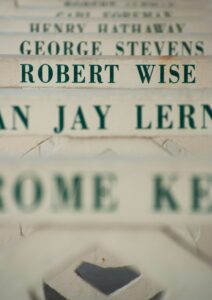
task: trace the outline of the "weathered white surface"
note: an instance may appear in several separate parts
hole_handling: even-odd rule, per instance
[[[200,34],[193,33],[173,34],[159,35],[161,34],[120,34],[118,35],[114,34],[106,35],[89,33],[82,37],[81,35],[60,34],[56,36],[54,33],[44,34],[24,34],[19,33],[11,34],[0,34],[0,55],[35,55],[46,56],[63,55],[68,57],[77,56],[122,56],[139,56],[139,60],[143,56],[207,56],[212,55],[212,37],[210,33]]]
[[[212,292],[211,287],[211,276],[212,268],[206,265],[200,255],[199,259],[188,249],[182,247],[163,232],[149,229],[138,231],[119,230],[113,229],[111,230],[96,230],[92,231],[86,230],[74,231],[50,230],[38,231],[25,240],[7,254],[1,262],[1,267],[0,271],[4,276],[0,275],[2,279],[0,283],[1,291],[4,300],[10,300],[14,297],[18,300],[29,299],[26,293],[30,289],[36,291],[42,284],[42,279],[47,279],[49,283],[56,285],[59,290],[64,294],[65,290],[65,282],[59,284],[63,272],[71,272],[76,263],[83,259],[100,264],[99,257],[108,253],[113,255],[109,259],[108,265],[112,264],[116,265],[118,261],[112,258],[114,253],[119,257],[119,261],[124,265],[129,264],[136,265],[144,274],[148,274],[154,281],[147,279],[146,283],[140,280],[134,287],[138,292],[144,283],[143,295],[145,300],[159,289],[163,288],[168,291],[172,299],[198,299],[201,294],[203,299],[209,300]],[[86,286],[82,281],[79,284],[69,289],[70,296],[79,296],[79,299],[98,299],[99,294],[87,286],[88,294],[86,295],[82,292],[80,287]],[[124,299],[129,297],[130,290],[126,289],[116,295],[115,299]],[[95,245],[103,246],[98,253]],[[14,282],[13,289],[9,288],[10,281]],[[75,282],[79,282],[79,280],[75,278]],[[158,284],[154,283],[155,279]],[[86,297],[89,294],[90,298]]]
[[[124,57],[79,57],[72,57],[71,59],[66,56],[58,56],[54,57],[50,56],[43,57],[39,56],[0,56],[0,67],[4,75],[1,79],[0,83],[0,87],[13,88],[21,88],[25,87],[30,88],[46,87],[69,88],[98,88],[96,89],[107,88],[139,89],[146,88],[165,88],[169,89],[184,88],[194,89],[201,88],[211,88],[212,79],[208,74],[212,74],[212,60],[210,56],[186,57],[150,57],[146,58]],[[144,65],[150,65],[151,80],[148,82],[146,79],[142,82],[140,74]],[[66,72],[67,78],[58,75],[58,70],[60,68],[59,74],[64,73],[64,64],[67,68]],[[161,78],[161,69],[164,74],[164,79]],[[175,73],[170,75],[170,67]],[[98,71],[98,76],[95,75],[93,80],[93,74]],[[130,77],[125,75],[130,73]]]
[[[6,136],[10,135],[17,136],[39,136],[64,135],[76,138],[101,137],[125,138],[167,136],[194,136],[207,135],[209,138],[212,133],[212,123],[210,113],[212,110],[212,90],[173,90],[160,90],[155,95],[154,90],[129,90],[125,91],[121,90],[114,91],[110,90],[90,90],[86,91],[76,90],[60,90],[46,89],[34,91],[35,90],[1,89],[0,92],[0,134]]]
[[[19,7],[23,6],[28,7],[32,7],[36,6],[41,7],[64,7],[62,6],[69,7],[80,7],[87,6],[83,4],[86,3],[88,7],[102,7],[100,6],[107,7],[146,7],[144,8],[153,7],[173,7],[177,8],[186,7],[202,7],[203,3],[208,6],[210,5],[210,1],[205,0],[200,3],[197,1],[175,1],[171,0],[161,1],[142,1],[138,0],[130,2],[125,0],[107,1],[75,1],[71,0],[65,1],[67,0],[60,1],[62,0],[47,1],[49,0],[41,1],[37,1],[21,0],[17,0],[17,2],[16,2]]]
[[[180,18],[162,18],[159,20],[151,19],[136,20],[120,19],[116,20],[100,19],[85,19],[81,20],[77,19],[58,18],[44,17],[31,18],[27,17],[0,17],[0,32],[3,33],[7,32],[10,33],[30,33],[32,34],[37,32],[45,34],[52,33],[56,33],[59,35],[63,33],[73,34],[74,33],[78,34],[91,33],[95,33],[108,34],[112,33],[116,34],[127,33],[138,33],[142,34],[149,33],[153,34],[166,33],[196,33],[194,34],[212,32],[211,23],[210,18],[196,18],[194,19],[190,17]]]
[[[42,7],[44,8],[35,7],[32,9],[25,7],[9,7],[3,5],[1,9],[0,15],[4,16],[5,14],[9,16],[33,16],[64,17],[68,17],[75,18],[73,17],[88,18],[111,18],[109,19],[118,18],[155,18],[168,17],[166,18],[179,17],[197,17],[204,16],[209,17],[211,13],[211,7],[202,7],[202,9],[185,7],[176,9],[171,7],[157,8],[117,8],[112,7],[108,8],[69,8],[56,8]]]
[[[125,261],[120,258],[113,255],[101,247],[96,247],[89,252],[79,256],[75,261],[68,262],[50,274],[45,276],[45,282],[50,286],[55,289],[64,296],[68,299],[77,298],[78,300],[89,299],[121,299],[126,300],[134,294],[134,300],[147,299],[151,299],[154,295],[162,289],[157,284],[147,276],[147,274],[141,270],[141,277],[136,280],[131,284],[111,295],[109,297],[104,295],[100,292],[91,286],[83,280],[74,272],[77,267],[83,262],[89,262],[97,265],[104,268],[111,267],[119,267],[124,265]]]
[[[3,195],[1,201],[1,223],[26,220],[27,223],[58,224],[65,223],[79,226],[82,224],[97,225],[102,223],[106,224],[129,225],[158,224],[174,224],[206,222],[210,224],[211,220],[210,210],[211,188],[211,163],[210,159],[165,160],[158,157],[150,159],[130,159],[126,160],[118,159],[91,160],[79,159],[61,160],[9,162],[1,162],[1,169],[2,187]]]
[[[100,264],[100,258],[102,254],[107,255],[104,247],[84,255],[85,245],[80,245],[83,253],[80,257],[77,249],[73,264],[70,261],[70,249],[73,241],[64,245],[61,239],[57,239],[56,234],[46,233],[45,237],[46,241],[39,239],[28,248],[27,236],[30,228],[18,225],[14,230],[6,229],[1,229],[0,234],[1,259],[0,272],[1,283],[6,285],[1,287],[1,298],[22,300],[29,299],[25,292],[30,287],[37,291],[35,282],[41,284],[42,278],[51,276],[51,281],[54,274],[58,272],[58,266],[66,261],[71,263],[69,270],[71,275],[72,268],[76,262],[84,258]],[[212,147],[212,140],[207,137],[158,137],[151,139],[134,139],[130,140],[120,139],[88,140],[90,139],[76,140],[65,137],[45,137],[41,138],[23,137],[0,137],[0,153],[14,156],[45,157],[53,157],[61,155],[70,156],[70,154],[83,154],[93,156],[103,156],[116,157],[120,155],[128,155],[132,154],[139,157],[144,157],[148,155],[165,156],[171,155],[176,157],[185,156],[211,155]],[[141,264],[142,271],[146,265],[150,273],[151,280],[146,282],[141,281],[115,298],[120,299],[134,299],[131,295],[151,295],[152,291],[157,290],[158,286],[152,283],[154,276],[159,278],[160,284],[168,289],[175,288],[170,299],[179,300],[188,300],[211,299],[211,291],[210,287],[211,273],[207,279],[208,269],[195,261],[191,261],[182,249],[176,252],[163,236],[147,233],[146,237],[142,237],[142,246],[139,254],[131,257],[140,237],[136,234],[136,240],[132,236],[133,246],[130,250],[130,254],[124,253],[123,263],[127,263],[127,256],[131,264],[132,260],[137,263],[143,254],[143,260]],[[204,251],[207,255],[211,257],[211,235],[212,229],[207,226],[185,228],[176,228],[198,252]],[[72,272],[73,278],[77,284],[71,292],[70,297],[76,300],[80,293],[78,287],[84,288],[85,284],[76,278]],[[118,257],[125,249],[130,239],[123,237],[117,251]],[[203,2],[175,1],[174,5],[193,5],[197,3],[201,7]],[[86,285],[86,291],[91,295],[91,299],[100,298],[96,291]],[[115,265],[117,260],[109,258],[109,263]],[[37,14],[32,10],[23,10],[28,14]],[[69,238],[60,232],[57,236],[63,235],[64,241]],[[120,234],[114,237],[115,242],[119,241]],[[81,243],[78,234],[74,242]],[[110,249],[111,243],[109,238],[106,248]],[[29,279],[29,274],[33,275],[35,269],[35,277]],[[60,283],[57,288],[62,288],[64,284]],[[61,14],[67,15],[64,9]],[[37,0],[35,5],[40,5]],[[46,5],[44,0],[41,5]],[[204,72],[201,77],[206,77]],[[163,255],[158,257],[158,253]],[[53,269],[53,273],[48,271]],[[181,255],[183,251],[183,260]],[[22,242],[24,243],[21,249]]]

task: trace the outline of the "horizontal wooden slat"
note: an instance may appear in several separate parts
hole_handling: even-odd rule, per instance
[[[206,34],[168,34],[165,36],[156,34],[152,35],[128,34],[113,34],[109,35],[93,34],[87,34],[86,36],[65,34],[56,36],[52,34],[45,35],[41,34],[0,34],[0,55],[44,55],[85,56],[140,56],[191,56],[212,55],[212,38],[210,33]]]
[[[211,33],[212,30],[210,18],[176,18],[172,19],[162,18],[158,20],[150,19],[137,20],[120,19],[116,20],[100,19],[72,19],[70,20],[66,18],[39,18],[41,17],[34,18],[22,17],[24,18],[16,17],[0,17],[0,32],[17,33],[17,32],[24,33],[55,33],[59,34],[66,33],[70,34],[74,33],[79,34],[89,33],[114,34],[148,34],[173,33],[171,34],[182,33]]]
[[[72,0],[61,0],[47,1],[49,0],[41,1],[18,0],[16,4],[20,7],[24,6],[27,7],[36,7],[34,6],[41,7],[145,7],[146,8],[151,7],[149,8],[156,7],[176,7],[174,8],[183,7],[199,7],[203,5],[204,4],[208,6],[210,5],[210,1],[205,0],[205,1],[198,2],[200,1],[177,1],[169,0],[165,1],[145,0],[135,0],[131,1],[123,0],[109,0],[111,1],[105,0],[100,0],[102,1],[96,0],[84,0],[80,1]]]
[[[176,17],[190,17],[210,16],[211,12],[211,7],[208,8],[203,6],[201,10],[197,8],[184,8],[180,9],[170,8],[121,8],[123,9],[113,7],[109,8],[71,8],[70,9],[64,8],[56,8],[42,7],[44,8],[35,7],[32,9],[24,7],[18,8],[13,8],[9,7],[3,5],[0,12],[1,17],[6,15],[9,16],[36,16],[43,17],[41,16],[58,17],[62,17],[97,18],[107,18],[111,19],[118,18],[152,18],[152,17],[157,18],[165,17],[169,18]]]
[[[1,187],[0,222],[12,223],[16,221],[34,223],[62,223],[73,224],[82,226],[86,224],[95,226],[102,224],[110,226],[131,225],[140,226],[146,223],[156,223],[165,224],[199,222],[211,222],[211,160],[193,160],[157,160],[151,159],[113,160],[91,160],[75,159],[71,160],[42,161],[2,162],[0,176]]]
[[[116,91],[106,90],[87,90],[86,92],[78,90],[64,91],[47,90],[39,91],[22,91],[10,89],[12,90],[0,90],[0,136],[15,135],[67,135],[73,137],[123,137],[128,138],[146,136],[183,136],[212,135],[212,90],[192,90],[189,92],[182,90],[179,91],[175,90],[159,90],[156,94],[154,89],[137,91],[129,90],[125,91],[121,90]]]
[[[210,56],[202,57],[166,57],[154,58],[148,57],[143,58],[115,57],[72,57],[71,59],[63,56],[58,57],[45,56],[32,56],[28,57],[20,56],[3,56],[0,56],[0,68],[3,75],[0,82],[0,87],[26,87],[30,88],[45,87],[82,88],[135,88],[133,89],[147,88],[211,88],[212,80],[210,75],[212,72],[212,60]]]

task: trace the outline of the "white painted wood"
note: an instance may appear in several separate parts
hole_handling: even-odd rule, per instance
[[[150,19],[136,20],[120,19],[116,20],[100,19],[85,19],[81,20],[79,19],[55,18],[47,17],[49,18],[33,17],[0,17],[0,32],[17,33],[17,32],[24,33],[55,33],[59,34],[66,33],[70,34],[74,33],[78,34],[91,33],[112,34],[111,33],[117,34],[126,33],[130,34],[135,33],[141,34],[176,33],[211,33],[212,31],[210,17],[198,18],[193,19],[192,17],[178,18],[173,18]]]
[[[56,8],[42,7],[44,8],[35,7],[32,9],[25,7],[16,8],[12,7],[8,7],[7,6],[2,6],[0,14],[2,16],[6,15],[9,16],[37,16],[44,17],[42,16],[57,17],[67,17],[71,18],[75,17],[84,18],[110,18],[108,19],[121,18],[155,18],[168,17],[166,18],[183,17],[198,17],[203,16],[210,17],[211,12],[211,8],[205,7],[203,6],[201,10],[197,8],[183,8],[179,9],[171,8],[124,8],[121,9],[112,7],[108,8],[72,8],[68,9],[67,7],[63,8]]]
[[[212,70],[212,61],[210,56],[200,57],[163,57],[159,58],[151,57],[145,58],[113,57],[72,57],[71,60],[64,56],[56,57],[45,57],[33,56],[29,57],[17,56],[0,56],[0,67],[4,75],[1,80],[0,87],[8,87],[12,88],[19,87],[35,88],[42,87],[75,88],[128,88],[132,89],[147,88],[193,88],[211,88],[212,78],[206,74],[211,74]],[[143,65],[156,65],[149,68],[154,69],[150,82],[142,82],[139,75],[140,68],[143,68]],[[59,73],[64,72],[64,64],[67,69],[67,79],[62,76],[58,80],[58,68],[61,68]],[[170,74],[170,67],[178,73],[179,77]],[[101,78],[95,76],[93,81],[91,77],[98,70]],[[164,79],[161,79],[160,71],[164,68]],[[32,78],[27,75],[31,69]],[[77,73],[76,79],[73,76],[73,72]],[[98,65],[93,67],[90,65]]]
[[[48,55],[52,56],[57,55],[63,55],[68,57],[77,56],[115,56],[119,57],[126,56],[130,57],[139,56],[139,57],[146,56],[201,56],[203,55],[208,56],[212,55],[212,39],[211,34],[167,34],[166,36],[155,34],[156,35],[124,34],[120,35],[112,34],[108,35],[94,34],[87,34],[85,38],[80,35],[75,35],[71,36],[67,34],[55,36],[55,34],[46,34],[45,37],[41,34],[0,34],[0,55],[37,55],[44,56]]]
[[[212,131],[211,113],[212,91],[211,89],[202,90],[180,91],[175,90],[171,91],[161,90],[155,94],[153,90],[126,90],[128,91],[118,90],[114,92],[110,90],[92,90],[86,91],[86,99],[84,91],[76,90],[67,91],[44,90],[39,90],[35,92],[32,90],[21,91],[23,90],[3,89],[0,92],[0,112],[1,120],[0,133],[5,136],[10,135],[16,136],[19,135],[47,135],[65,135],[76,138],[89,137],[122,137],[129,138],[145,136],[145,137],[156,136],[180,136],[184,135],[188,136],[211,135]]]
[[[167,160],[149,159],[120,160],[116,159],[94,160],[70,160],[68,165],[65,160],[46,161],[16,162],[2,162],[1,177],[3,181],[2,188],[1,215],[0,221],[5,224],[25,221],[30,224],[37,223],[55,223],[59,224],[64,223],[82,225],[89,224],[95,226],[103,223],[108,226],[125,224],[134,226],[146,223],[178,224],[206,222],[211,222],[210,210],[211,192],[211,183],[210,179],[211,169],[211,160]],[[57,182],[58,175],[63,187],[69,191],[67,199],[58,186]],[[74,180],[78,182],[76,193],[72,193]],[[77,205],[80,196],[80,204]]]

